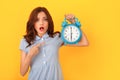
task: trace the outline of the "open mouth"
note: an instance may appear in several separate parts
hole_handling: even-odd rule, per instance
[[[44,30],[44,27],[40,27],[39,30],[42,31]]]

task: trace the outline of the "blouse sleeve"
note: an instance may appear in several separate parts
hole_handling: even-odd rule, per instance
[[[64,43],[61,37],[59,37],[59,34],[56,35],[57,39],[57,43],[59,47]]]
[[[26,54],[27,52],[26,48],[28,44],[24,38],[22,39],[21,40],[20,44],[19,49],[25,52]]]

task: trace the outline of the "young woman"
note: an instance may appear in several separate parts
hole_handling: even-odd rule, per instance
[[[60,65],[58,59],[59,61],[58,52],[59,48],[64,45],[65,44],[64,43],[61,38],[59,32],[54,32],[54,26],[52,18],[49,13],[47,9],[44,7],[36,7],[31,13],[29,19],[27,23],[26,33],[21,41],[20,45],[21,57],[20,72],[23,77],[28,71],[28,70],[30,66],[30,71],[29,75],[28,80],[63,80],[63,77]],[[80,45],[74,45],[76,44],[70,45],[65,45],[66,46],[87,46],[88,44],[88,42],[86,37],[84,33],[82,31],[82,38],[78,44]],[[76,22],[75,21],[74,19],[74,15],[70,14],[66,14],[68,15],[65,15],[66,19],[72,23]]]

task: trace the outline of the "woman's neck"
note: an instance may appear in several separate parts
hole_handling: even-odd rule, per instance
[[[38,34],[39,37],[42,38],[44,34]]]

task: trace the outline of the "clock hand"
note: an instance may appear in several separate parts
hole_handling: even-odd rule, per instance
[[[71,28],[71,42],[72,40],[72,26]]]

